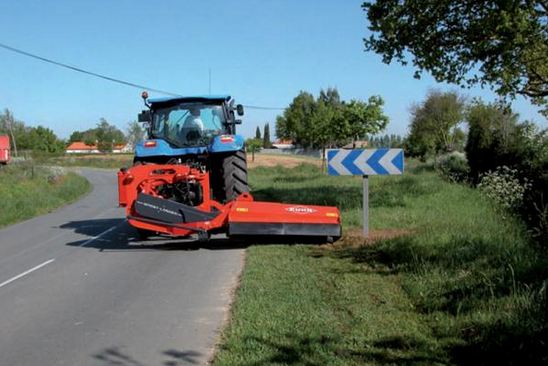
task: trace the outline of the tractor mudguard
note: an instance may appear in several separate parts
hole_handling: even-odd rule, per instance
[[[233,152],[238,151],[243,149],[244,145],[244,138],[240,135],[221,135],[215,137],[209,147],[209,153],[216,153]]]

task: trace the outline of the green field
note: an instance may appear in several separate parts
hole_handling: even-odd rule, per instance
[[[57,168],[34,167],[24,164],[16,164],[0,168],[0,228],[7,225],[49,212],[65,204],[73,201],[90,191],[91,187],[89,183],[85,178],[70,172],[66,173],[63,169]]]
[[[548,277],[546,254],[529,244],[523,224],[508,215],[502,215],[473,188],[444,182],[428,166],[414,165],[402,177],[372,177],[370,184],[370,206],[372,237],[386,237],[369,244],[351,235],[333,246],[289,245],[254,246],[248,249],[245,268],[232,310],[231,321],[225,330],[215,361],[215,365],[247,365],[280,364],[290,365],[483,364],[540,364],[548,361],[548,340],[546,291],[541,282]],[[291,169],[258,167],[249,173],[255,199],[335,205],[342,210],[345,233],[359,231],[362,199],[360,177],[328,177],[310,164]]]

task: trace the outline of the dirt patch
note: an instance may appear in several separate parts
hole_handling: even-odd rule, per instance
[[[367,238],[363,236],[362,229],[351,229],[344,233],[341,239],[332,245],[322,245],[322,249],[335,250],[352,247],[353,248],[368,245],[372,245],[379,241],[401,237],[413,234],[416,231],[408,229],[393,229],[371,230]]]
[[[321,159],[304,156],[286,155],[262,154],[258,153],[254,155],[256,160],[252,161],[251,153],[247,153],[247,160],[248,168],[252,168],[261,166],[268,167],[274,167],[280,165],[289,168],[293,168],[301,164],[306,163],[315,165],[319,167],[321,166]],[[133,155],[123,154],[90,154],[86,155],[77,155],[65,156],[58,159],[61,161],[68,161],[93,160],[107,160],[112,161],[112,160],[124,162],[132,160]]]
[[[129,160],[133,159],[133,154],[76,154],[72,155],[66,155],[60,158],[61,159],[72,159],[76,160],[87,159],[93,159],[100,160],[104,159],[115,160]]]
[[[297,156],[291,155],[269,155],[255,154],[255,159],[256,160],[252,161],[252,157],[250,153],[247,154],[247,163],[249,168],[260,167],[258,166],[267,167],[274,167],[279,165],[288,168],[293,168],[301,164],[306,163],[315,165],[319,167],[321,166],[321,161],[322,160],[308,157]]]

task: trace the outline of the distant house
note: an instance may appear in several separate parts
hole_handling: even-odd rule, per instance
[[[98,149],[97,145],[87,145],[83,142],[77,141],[70,144],[64,151],[68,154],[98,154],[102,153]],[[120,144],[113,147],[112,153],[128,153],[133,151],[132,146],[129,144]]]
[[[133,148],[129,143],[127,144],[114,145],[112,153],[129,153],[133,152]]]
[[[96,145],[87,145],[83,142],[78,141],[71,143],[64,151],[68,154],[97,154],[101,152],[98,150]]]
[[[280,149],[291,149],[295,147],[292,140],[276,140],[272,145],[273,148]]]
[[[345,149],[354,149],[352,148],[360,149],[367,148],[368,146],[368,141],[362,140],[358,140],[351,143],[347,144],[342,147]]]

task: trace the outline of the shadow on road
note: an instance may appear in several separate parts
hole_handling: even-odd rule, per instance
[[[146,365],[126,354],[118,347],[111,347],[105,349],[99,353],[95,354],[93,357],[104,365],[131,366],[144,366]],[[167,366],[171,366],[194,365],[199,363],[197,359],[204,354],[196,351],[181,351],[170,349],[162,352],[162,355],[168,358],[162,362],[162,365]]]
[[[207,242],[197,240],[195,236],[184,238],[174,238],[163,236],[152,236],[146,240],[141,240],[136,230],[127,224],[125,219],[117,218],[110,219],[100,219],[71,221],[61,226],[61,228],[71,230],[78,234],[86,235],[83,239],[67,243],[68,246],[91,248],[95,248],[101,251],[148,251],[159,250],[188,251],[204,249],[211,250],[243,249],[256,244],[264,245],[273,244],[296,244],[311,243],[322,244],[326,241],[320,243],[316,240],[307,240],[296,237],[276,237],[270,236],[260,237],[256,236],[252,237],[228,238],[223,234],[215,235]],[[111,228],[116,228],[100,237],[96,237]]]
[[[193,236],[185,238],[174,238],[163,236],[152,236],[146,240],[141,240],[136,230],[126,223],[126,219],[100,219],[71,221],[61,226],[61,228],[72,230],[76,233],[88,236],[83,239],[67,243],[66,245],[75,247],[94,248],[99,249],[99,251],[123,251],[127,250],[136,251],[172,250],[183,251],[206,249],[210,250],[241,249],[253,244],[255,242],[228,239],[224,236],[215,237],[207,242],[203,242],[199,241]],[[116,228],[100,237],[96,237],[110,228]]]

